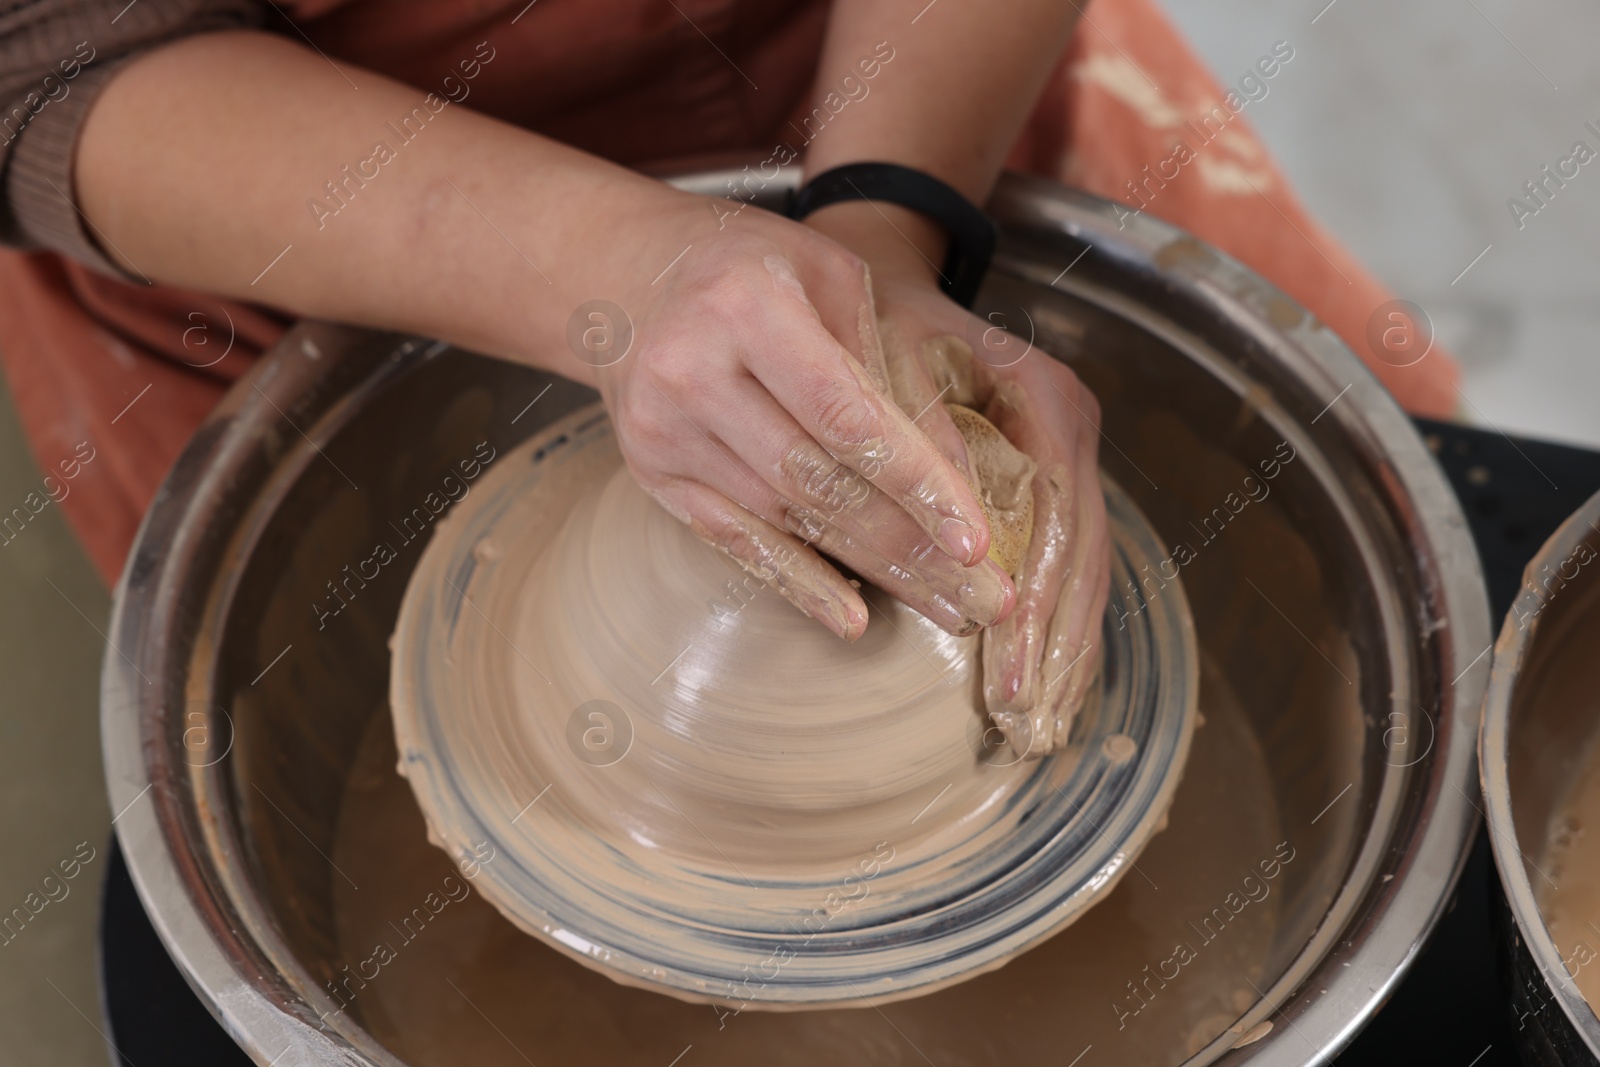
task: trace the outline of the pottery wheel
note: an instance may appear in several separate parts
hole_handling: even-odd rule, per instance
[[[408,587],[393,640],[391,691],[399,759],[437,843],[456,857],[479,891],[521,929],[621,981],[692,999],[748,1007],[792,1007],[912,996],[994,967],[1071,922],[1123,876],[1163,819],[1189,747],[1197,694],[1195,634],[1177,581],[1141,597],[1138,582],[1166,552],[1128,497],[1107,481],[1113,560],[1100,681],[1075,721],[1066,749],[1040,760],[1019,760],[981,710],[979,638],[955,638],[885,595],[869,589],[870,626],[854,645],[832,636],[658,507],[628,476],[605,411],[598,404],[566,416],[500,459],[442,521]]]

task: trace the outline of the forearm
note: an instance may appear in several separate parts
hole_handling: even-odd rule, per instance
[[[844,107],[807,148],[806,173],[811,176],[847,162],[892,161],[934,175],[981,204],[987,197],[1046,80],[1060,56],[1077,18],[1077,7],[1062,0],[998,0],[981,4],[959,0],[859,0],[835,3],[817,81],[819,95],[862,82],[858,64],[884,41],[894,52],[864,96]],[[877,270],[929,268],[943,257],[943,236],[935,226],[911,212],[880,204],[869,207],[843,205],[819,212],[812,224],[868,256]]]
[[[454,105],[429,106],[423,92],[331,61],[287,40],[242,33],[188,39],[145,55],[106,85],[78,140],[75,181],[83,211],[110,256],[153,279],[261,301],[298,313],[421,333],[567,373],[597,385],[614,422],[617,444],[635,479],[667,509],[842,636],[854,639],[868,623],[862,594],[811,543],[955,634],[1005,619],[1015,603],[1015,585],[987,556],[989,535],[982,504],[960,472],[868,373],[876,352],[863,262],[836,243],[776,215],[724,208]],[[567,347],[568,320],[579,305],[600,298],[625,307],[642,341],[598,372]],[[398,129],[409,116],[421,125],[415,134]]]
[[[114,79],[91,111],[80,138],[75,175],[80,206],[110,257],[150,279],[267,303],[300,314],[423,333],[588,380],[592,371],[561,344],[570,312],[586,300],[603,298],[625,303],[683,248],[668,222],[702,223],[683,195],[649,179],[435,97],[341,62],[338,69],[306,48],[265,34],[231,33],[192,38],[157,50]]]

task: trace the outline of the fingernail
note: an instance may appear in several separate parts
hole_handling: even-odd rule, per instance
[[[812,618],[823,625],[836,636],[847,639],[847,622],[841,605],[834,601],[825,601],[819,605],[811,607],[808,611]]]
[[[978,565],[964,570],[961,575],[961,583],[957,593],[960,614],[965,619],[975,622],[980,626],[989,626],[1009,615],[1015,604],[1015,591],[1004,571],[986,558]]]
[[[970,565],[976,552],[977,542],[976,534],[971,525],[957,518],[946,518],[941,523],[939,530],[939,541],[951,555],[964,565]]]
[[[912,599],[906,602],[919,601],[914,605],[919,612],[946,632],[956,637],[965,637],[982,628],[982,624],[972,619],[966,604],[969,591],[966,587],[947,596],[924,586],[912,592]]]
[[[982,563],[1001,585],[1003,599],[999,612],[988,625],[1000,623],[1010,616],[1015,609],[1017,600],[1015,585],[1009,574],[1000,565],[986,556]]]
[[[1020,630],[998,637],[999,645],[986,650],[984,669],[986,694],[991,712],[1016,712],[1024,710],[1026,701],[1023,694],[1026,677],[1027,657],[1027,644]]]
[[[844,613],[844,625],[839,634],[846,642],[853,643],[863,635],[868,623],[866,615],[846,607]]]
[[[862,612],[855,610],[846,602],[830,598],[822,603],[819,610],[813,613],[813,617],[822,623],[837,636],[848,642],[855,642],[864,632],[868,621]]]

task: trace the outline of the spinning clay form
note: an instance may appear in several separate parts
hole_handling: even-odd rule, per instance
[[[392,642],[391,693],[400,769],[414,790],[434,843],[477,870],[474,886],[519,928],[615,979],[688,999],[758,1008],[793,1008],[914,996],[1000,965],[1075,919],[1117,881],[1161,824],[1182,771],[1196,717],[1197,659],[1192,623],[1178,582],[1145,602],[1130,579],[1165,550],[1129,498],[1105,481],[1112,532],[1112,590],[1100,679],[1073,723],[1066,747],[1042,759],[1020,759],[982,711],[979,637],[954,637],[874,588],[863,588],[871,619],[860,641],[841,642],[656,505],[627,474],[606,412],[598,404],[568,415],[501,457],[439,526],[409,585]],[[956,406],[1001,565],[1014,570],[1031,534],[1031,464],[977,414]]]

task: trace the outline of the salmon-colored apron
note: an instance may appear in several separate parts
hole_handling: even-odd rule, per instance
[[[792,118],[811,109],[810,90],[825,28],[828,4],[809,0],[393,0],[284,0],[280,6],[321,50],[431,91],[485,40],[496,54],[465,87],[467,105],[625,164],[738,149],[771,151]],[[1404,369],[1374,358],[1366,341],[1367,321],[1392,295],[1306,214],[1249,126],[1249,110],[1276,78],[1294,78],[1292,47],[1263,48],[1265,64],[1224,89],[1211,78],[1151,0],[1093,0],[1011,156],[1010,164],[1125,203],[1184,228],[1270,279],[1346,340],[1411,412],[1446,417],[1455,407],[1456,366],[1440,351]],[[58,485],[69,468],[73,478],[58,502],[108,585],[119,573],[143,512],[180,449],[225,389],[285,330],[287,319],[264,309],[181,290],[112,279],[54,253],[0,250],[0,354],[35,457]]]

